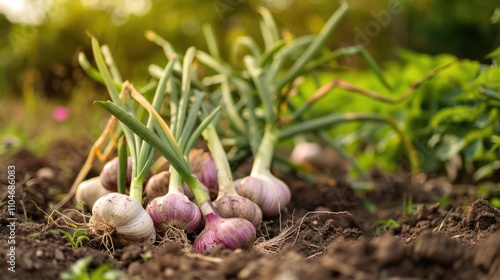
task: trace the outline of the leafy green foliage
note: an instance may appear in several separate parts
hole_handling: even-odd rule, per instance
[[[67,272],[61,273],[60,277],[64,280],[114,280],[119,278],[124,273],[118,270],[114,270],[110,264],[103,264],[98,267],[90,273],[88,271],[90,265],[92,261],[92,257],[90,256],[79,260],[72,265]]]
[[[407,136],[411,139],[420,158],[420,169],[426,173],[442,172],[447,164],[458,158],[462,166],[467,165],[471,167],[467,176],[477,181],[490,177],[498,168],[497,160],[500,156],[499,146],[500,122],[498,109],[500,105],[500,69],[496,63],[485,65],[476,61],[462,60],[458,65],[445,70],[426,83],[421,85],[408,99],[400,104],[385,104],[339,89],[311,109],[321,114],[331,111],[344,112],[376,112],[383,115],[391,115],[395,117]],[[335,127],[328,132],[356,158],[362,167],[367,168],[378,166],[387,171],[393,171],[409,162],[401,156],[400,139],[390,130],[377,123],[358,123]],[[431,56],[401,49],[400,56],[402,63],[387,64],[384,71],[394,89],[392,92],[383,88],[373,72],[342,72],[337,74],[339,78],[354,82],[361,87],[371,89],[385,96],[401,95],[410,85],[438,67],[456,60],[456,56],[444,55]],[[498,51],[494,51],[488,56],[495,61],[498,57]],[[304,86],[304,92],[308,92],[311,85],[308,81]],[[320,79],[332,79],[328,75]]]

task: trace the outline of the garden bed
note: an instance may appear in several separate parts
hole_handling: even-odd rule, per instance
[[[257,245],[249,251],[218,249],[202,254],[171,241],[145,246],[132,245],[109,252],[97,239],[81,242],[77,248],[69,244],[67,238],[53,229],[60,228],[72,232],[58,213],[51,213],[51,209],[69,189],[86,156],[88,144],[60,142],[55,144],[50,157],[40,158],[25,150],[15,153],[4,161],[2,173],[6,172],[6,166],[15,165],[16,175],[15,272],[7,271],[9,258],[6,253],[12,245],[7,242],[0,243],[3,275],[10,279],[57,279],[80,259],[91,256],[90,272],[107,263],[123,273],[120,279],[212,279],[468,279],[500,279],[500,210],[491,206],[487,200],[474,198],[474,187],[466,193],[450,193],[447,180],[423,179],[418,182],[400,174],[390,175],[372,172],[374,189],[354,192],[352,183],[346,179],[346,168],[340,161],[336,161],[314,176],[315,182],[298,173],[286,173],[274,170],[275,174],[291,187],[292,201],[278,219],[265,221],[258,232]],[[2,240],[8,240],[11,230],[6,198],[4,199],[0,217]],[[81,218],[76,211],[62,211],[65,215],[78,222]],[[3,179],[0,197],[6,196],[7,185]],[[236,174],[245,173],[249,166],[244,164]],[[91,170],[89,177],[98,175],[99,170]],[[447,204],[436,202],[446,195]],[[412,197],[412,204],[408,205],[408,197]],[[68,209],[75,208],[68,203]]]

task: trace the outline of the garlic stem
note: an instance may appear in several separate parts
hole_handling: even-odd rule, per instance
[[[197,177],[193,175],[188,175],[182,176],[182,174],[181,173],[182,178],[186,183],[190,189],[193,194],[194,197],[197,205],[201,208],[204,203],[209,202],[211,201],[209,195],[207,188],[203,185]]]
[[[122,137],[118,145],[118,166],[117,171],[118,169],[117,180],[117,189],[118,193],[125,194],[126,192],[127,171],[128,167],[128,162],[127,151],[126,142],[124,137]]]
[[[202,134],[206,141],[209,149],[214,160],[217,171],[217,177],[219,185],[219,190],[218,199],[226,194],[232,194],[237,195],[233,182],[233,180],[228,160],[224,149],[215,128],[213,124],[208,125]]]
[[[200,209],[207,225],[217,220],[221,220],[222,218],[217,212],[212,202],[211,201],[207,201],[200,206]]]
[[[130,196],[139,202],[142,203],[143,184],[143,181],[145,180],[141,180],[139,177],[135,177],[134,179],[133,177],[130,187]]]
[[[257,153],[254,159],[250,176],[256,176],[264,174],[269,174],[270,172],[271,164],[274,152],[274,148],[278,139],[276,128],[270,124],[266,124],[264,135],[259,146]]]
[[[142,170],[138,170],[138,172],[137,176],[133,177],[131,182],[130,189],[130,196],[137,200],[138,202],[142,203],[143,187],[145,179],[149,172],[149,167],[152,164],[145,164]],[[134,164],[134,159],[132,159],[132,164]],[[132,170],[134,170],[134,165],[132,165]],[[148,169],[144,169],[147,167]]]
[[[169,180],[168,193],[180,193],[178,192],[184,193],[182,190],[182,179],[176,169],[171,166],[169,168],[170,175]]]

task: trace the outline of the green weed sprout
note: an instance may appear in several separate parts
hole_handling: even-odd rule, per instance
[[[379,220],[373,223],[371,227],[375,229],[375,232],[376,236],[380,236],[382,232],[396,228],[400,227],[399,226],[399,223],[396,221],[392,219],[387,219],[389,220]]]
[[[82,243],[85,240],[89,241],[89,237],[87,236],[88,230],[86,229],[75,229],[72,235],[71,233],[70,233],[62,229],[55,229],[54,231],[65,235],[71,245],[75,248],[79,247]]]

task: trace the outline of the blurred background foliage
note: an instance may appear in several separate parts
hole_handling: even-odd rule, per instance
[[[14,1],[0,1],[0,35],[3,39],[0,43],[0,88],[3,95],[20,96],[24,90],[34,89],[37,97],[68,99],[75,86],[83,77],[76,60],[77,53],[82,50],[90,57],[88,32],[104,43],[109,45],[125,78],[138,82],[148,78],[145,69],[152,62],[162,65],[161,60],[165,60],[162,51],[143,37],[144,31],[153,30],[171,42],[178,51],[183,51],[192,45],[202,49],[206,49],[201,29],[203,22],[212,24],[226,53],[230,44],[236,36],[244,34],[260,39],[258,21],[259,17],[253,8],[260,5],[270,8],[280,26],[296,35],[317,33],[331,14],[338,6],[337,1],[323,0],[296,1],[292,0],[241,1],[229,0],[197,1],[193,0],[173,1],[145,0],[80,0],[76,1],[62,0]],[[483,60],[485,55],[500,44],[500,24],[491,24],[491,18],[499,2],[492,0],[481,1],[469,0],[448,1],[444,0],[390,0],[376,1],[360,0],[350,2],[350,10],[335,32],[329,43],[332,48],[359,43],[363,44],[379,63],[396,58],[397,49],[401,47],[432,54],[441,53],[450,53],[462,58]],[[359,63],[349,61],[350,66],[363,66]]]
[[[100,133],[103,126],[104,111],[91,106],[93,101],[107,97],[105,89],[88,78],[78,66],[77,55],[83,51],[92,62],[89,33],[97,37],[100,42],[109,46],[123,77],[140,87],[150,80],[147,68],[149,64],[165,65],[166,59],[161,48],[145,39],[145,30],[153,30],[169,41],[181,53],[190,46],[207,50],[201,27],[206,22],[213,26],[221,46],[223,58],[228,59],[231,44],[237,36],[249,35],[262,44],[258,22],[260,18],[254,7],[264,6],[270,9],[280,27],[295,36],[319,32],[325,22],[338,6],[338,1],[324,0],[267,0],[261,1],[215,0],[208,1],[180,0],[74,0],[0,0],[0,99],[7,110],[0,111],[0,135],[4,144],[11,140],[42,154],[49,143],[60,137],[94,140]],[[494,0],[477,1],[473,0],[383,0],[379,1],[351,0],[348,13],[334,32],[328,43],[331,49],[358,44],[363,45],[383,68],[395,88],[394,92],[400,93],[441,63],[448,62],[456,57],[472,61],[450,72],[444,80],[464,84],[472,82],[481,62],[489,63],[485,56],[500,45],[500,4]],[[431,122],[430,114],[435,114],[448,105],[459,106],[457,96],[466,96],[469,89],[454,93],[452,88],[443,90],[453,96],[420,99],[416,96],[409,103],[396,106],[379,104],[362,98],[354,99],[347,93],[341,91],[324,104],[337,104],[324,109],[342,112],[357,111],[385,112],[397,115],[407,111],[398,119],[416,143],[428,146],[429,138],[438,134],[429,128],[433,125],[442,129],[453,130],[454,126],[437,117]],[[374,166],[378,159],[373,154],[396,157],[402,150],[385,148],[398,146],[396,137],[378,124],[365,124],[361,130],[358,123],[333,129],[331,133],[354,154],[362,147],[372,152],[359,155],[363,167]],[[332,73],[373,91],[385,92],[372,72],[363,73],[365,65],[359,58],[347,57],[340,60],[338,69],[349,70]],[[66,106],[71,113],[64,126],[52,114],[55,106]],[[462,150],[483,140],[487,137],[475,137],[456,149]],[[448,87],[444,82],[423,87],[426,92]],[[451,155],[442,153],[425,159],[440,161],[449,159]],[[476,109],[488,117],[488,108],[498,106],[496,102]],[[484,151],[476,151],[473,146],[467,152],[472,157],[484,156]],[[380,162],[385,169],[396,169],[398,162]],[[435,161],[425,165],[433,172],[439,168]],[[435,154],[438,144],[425,152]],[[465,135],[459,134],[459,140],[465,141]],[[356,139],[368,139],[367,142],[351,140]],[[457,141],[455,136],[446,141]],[[457,123],[467,121],[460,118]],[[423,129],[411,131],[419,126]],[[417,109],[409,112],[408,107]],[[430,55],[447,54],[435,57]]]

